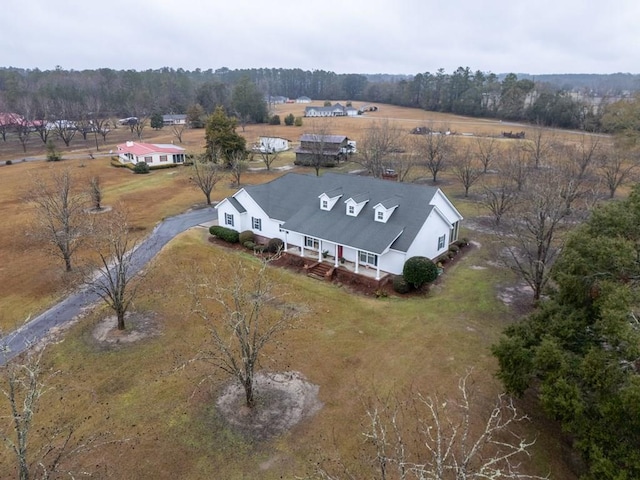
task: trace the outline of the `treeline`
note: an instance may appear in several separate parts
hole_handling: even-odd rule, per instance
[[[465,115],[534,122],[549,126],[599,130],[602,104],[610,102],[614,96],[627,92],[613,76],[609,84],[604,81],[608,76],[601,76],[600,90],[592,88],[585,90],[582,76],[574,79],[583,91],[578,96],[570,83],[573,76],[559,76],[562,86],[551,84],[547,75],[544,82],[511,74],[502,77],[492,74],[460,67],[450,74],[441,69],[433,73],[427,72],[411,76],[387,75],[337,74],[331,71],[267,68],[231,70],[227,68],[189,71],[169,68],[142,71],[105,69],[79,71],[58,69],[49,71],[0,68],[0,112],[16,112],[28,119],[76,118],[83,112],[99,110],[110,116],[144,116],[152,112],[183,113],[195,105],[200,105],[207,114],[220,105],[232,111],[234,88],[241,79],[248,79],[264,96],[285,96],[292,99],[305,95],[315,100],[338,99],[391,104]],[[637,76],[623,76],[624,86],[638,85]]]

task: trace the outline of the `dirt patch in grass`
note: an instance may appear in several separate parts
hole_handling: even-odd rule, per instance
[[[138,342],[147,338],[154,337],[161,333],[159,318],[157,314],[153,312],[132,312],[126,314],[125,319],[126,330],[117,330],[117,316],[110,316],[103,319],[92,329],[91,340],[102,349],[112,349]]]
[[[216,402],[218,409],[226,423],[234,430],[254,440],[265,440],[286,432],[305,419],[311,417],[321,409],[323,405],[318,398],[319,387],[308,382],[300,372],[261,372],[255,375],[254,389],[256,404],[253,408],[248,408],[245,403],[245,392],[242,386],[235,381],[224,387]]]

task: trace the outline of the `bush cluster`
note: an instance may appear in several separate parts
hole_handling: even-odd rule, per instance
[[[394,291],[400,294],[405,294],[409,292],[411,287],[404,277],[403,275],[397,275],[393,278],[392,285]]]
[[[7,160],[5,163],[5,165],[12,165],[13,161],[12,163],[12,160]]]
[[[403,269],[403,276],[408,283],[415,288],[419,288],[426,283],[432,282],[436,280],[438,276],[438,272],[437,267],[433,261],[426,257],[416,256],[408,259],[405,263]]]
[[[236,231],[226,227],[218,226],[215,225],[210,227],[209,231],[211,235],[213,235],[229,243],[239,243],[239,233]]]
[[[291,126],[294,124],[295,120],[295,116],[291,113],[284,117],[284,122],[286,126]]]
[[[284,245],[284,243],[282,239],[275,237],[271,239],[270,239],[267,245],[267,249],[266,250],[270,253],[276,253],[282,249]]]
[[[248,240],[246,241],[240,241],[244,247],[250,250],[255,250],[256,244],[252,241]]]
[[[134,173],[139,174],[148,174],[150,171],[149,165],[146,162],[142,161],[137,163],[133,169]]]
[[[295,117],[294,124],[294,126],[299,127],[301,127],[303,125],[303,121],[302,117]]]
[[[245,231],[239,233],[239,241],[243,246],[247,242],[255,242],[255,235],[253,231],[249,230],[245,230]]]
[[[281,120],[279,115],[276,114],[276,115],[271,116],[269,119],[269,125],[279,125],[281,124]]]

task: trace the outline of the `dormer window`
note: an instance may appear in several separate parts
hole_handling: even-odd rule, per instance
[[[353,196],[345,200],[346,208],[346,214],[350,216],[358,216],[361,211],[367,203],[369,201],[369,197],[368,193]]]
[[[395,196],[381,202],[374,206],[375,215],[374,217],[375,221],[379,222],[386,223],[392,215],[396,208],[398,208],[400,201],[400,196]]]
[[[327,192],[322,193],[318,198],[320,199],[320,206],[321,210],[330,211],[341,197],[342,195],[342,189],[335,189],[335,190]]]

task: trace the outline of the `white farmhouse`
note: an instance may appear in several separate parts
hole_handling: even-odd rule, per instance
[[[171,144],[154,144],[128,141],[124,144],[117,145],[119,161],[124,164],[130,163],[134,165],[139,162],[145,162],[151,166],[171,164],[180,164],[184,163],[185,157],[185,149],[181,147]]]
[[[388,274],[400,274],[407,259],[414,256],[422,256],[433,259],[446,252],[450,244],[457,239],[462,216],[439,188],[376,179],[352,175],[327,173],[320,177],[290,173],[265,184],[245,187],[216,205],[219,224],[239,232],[251,230],[262,240],[277,237],[284,241],[285,253],[306,256],[315,262],[331,262],[336,268],[343,262],[349,262],[356,274],[365,269],[375,272],[376,281]]]

